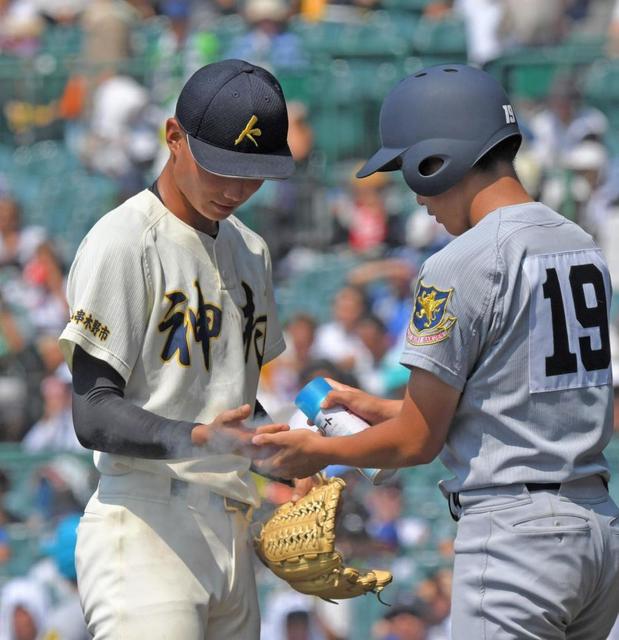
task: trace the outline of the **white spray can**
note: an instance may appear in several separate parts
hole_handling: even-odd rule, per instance
[[[339,405],[328,409],[323,410],[320,405],[328,393],[333,389],[323,377],[317,377],[304,386],[295,398],[295,404],[305,416],[311,420],[316,426],[318,431],[327,437],[352,435],[368,428],[370,425],[359,417],[353,414],[344,407]],[[395,475],[398,469],[384,469],[358,468],[358,471],[375,485],[381,484]]]

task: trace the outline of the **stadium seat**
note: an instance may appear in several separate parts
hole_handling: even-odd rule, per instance
[[[597,105],[603,108],[609,105],[615,105],[619,103],[619,62],[614,61],[600,61],[591,66],[584,77],[584,94],[588,101]]]
[[[569,39],[559,45],[531,48],[513,49],[487,64],[486,68],[503,84],[510,95],[517,99],[541,99],[547,96],[553,81],[557,73],[569,72],[575,75],[589,75],[604,58],[604,51],[598,39],[591,38],[587,39]]]
[[[333,50],[337,50],[339,41],[346,29],[355,29],[354,25],[348,25],[338,22],[324,21],[315,23],[302,20],[293,20],[290,24],[290,30],[301,38],[305,49],[313,59],[318,58],[330,57]]]
[[[231,14],[233,15],[224,16],[219,19],[213,30],[213,32],[219,41],[221,51],[226,51],[234,39],[246,33],[248,29],[247,24],[241,15],[237,14]]]
[[[6,525],[6,530],[8,535],[11,555],[7,563],[0,565],[0,578],[4,579],[12,577],[21,576],[25,575],[35,562],[40,556],[39,532],[35,529],[25,524],[17,523]]]
[[[467,46],[464,22],[459,19],[451,18],[437,21],[425,19],[420,20],[414,31],[412,41],[413,49],[416,54],[434,60],[445,56],[451,62],[465,62],[467,58]]]
[[[423,12],[428,5],[433,1],[431,0],[382,0],[382,6],[388,10],[396,9],[419,13]]]
[[[62,58],[79,56],[81,49],[83,32],[79,24],[69,24],[63,25],[59,24],[52,26],[48,26],[43,32],[41,39],[41,46],[40,50],[42,54],[49,54]]]
[[[360,259],[356,256],[346,252],[333,255],[327,254],[316,255],[312,264],[299,273],[288,278],[284,286],[277,288],[276,297],[279,309],[284,320],[288,319],[296,313],[303,312],[309,313],[319,322],[324,322],[330,319],[331,313],[331,303],[335,294],[346,282],[347,273],[355,266],[359,264]]]
[[[155,56],[158,54],[161,37],[165,34],[169,26],[167,18],[163,17],[154,17],[140,23],[138,26],[134,27],[131,34],[131,49],[134,57],[147,59]]]
[[[20,146],[11,154],[10,161],[4,172],[13,192],[23,206],[25,223],[42,225],[55,238],[64,256],[70,259],[85,234],[99,217],[115,206],[117,199],[117,186],[113,180],[105,176],[89,174],[80,166],[78,158],[69,152],[62,142],[47,140],[28,146]],[[3,155],[0,148],[0,172],[3,162],[9,161],[8,154]]]

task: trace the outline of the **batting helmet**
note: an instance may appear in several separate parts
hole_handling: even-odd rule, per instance
[[[425,68],[401,81],[385,98],[380,113],[380,134],[382,146],[366,163],[357,174],[360,179],[377,171],[390,171],[401,169],[405,180],[413,191],[423,196],[433,196],[446,191],[462,179],[478,160],[499,143],[511,137],[517,138],[516,145],[520,145],[521,135],[510,101],[501,85],[488,73],[466,65],[456,64],[445,64]],[[443,161],[439,168],[428,174],[424,161],[430,158],[438,158]]]

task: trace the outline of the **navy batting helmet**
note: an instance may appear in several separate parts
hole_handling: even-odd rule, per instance
[[[511,104],[502,86],[488,73],[466,65],[446,64],[425,68],[401,81],[385,98],[380,113],[380,133],[382,146],[366,163],[357,174],[360,179],[378,171],[390,171],[401,169],[405,180],[413,191],[424,196],[433,196],[446,191],[462,179],[478,160],[499,143],[511,137],[516,137],[516,145],[520,145],[521,135]],[[443,161],[439,168],[424,162],[431,158],[438,158]],[[426,170],[431,166],[433,171]]]

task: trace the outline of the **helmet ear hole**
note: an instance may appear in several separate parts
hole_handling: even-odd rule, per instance
[[[441,169],[445,162],[445,160],[438,156],[429,156],[421,161],[418,167],[419,174],[425,177],[431,176],[437,173]]]

